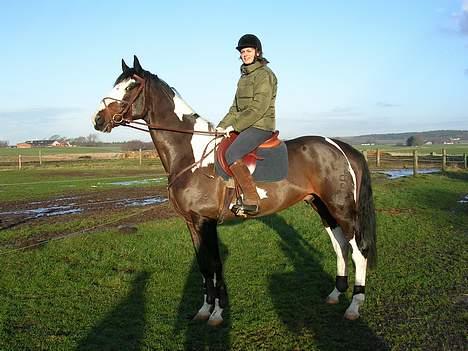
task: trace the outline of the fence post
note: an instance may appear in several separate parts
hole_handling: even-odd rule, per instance
[[[417,150],[413,150],[413,176],[416,176],[418,172],[418,155]]]
[[[42,154],[40,149],[39,151],[39,161],[41,167],[42,165]]]
[[[22,168],[22,157],[20,154],[18,157],[18,169],[21,170]]]
[[[447,163],[447,155],[445,147],[443,150],[442,148],[442,170],[445,171]]]
[[[363,152],[362,152],[364,157],[366,161],[367,164],[368,160],[368,154],[367,150],[363,150]]]
[[[139,152],[139,164],[141,167],[142,163],[142,150],[140,147]]]
[[[380,151],[378,148],[376,151],[376,166],[379,167],[380,167]]]
[[[468,167],[468,154],[466,153],[463,154],[464,162],[464,168],[467,169]]]

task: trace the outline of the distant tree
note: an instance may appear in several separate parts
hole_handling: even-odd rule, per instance
[[[412,135],[414,136],[410,136],[406,141],[406,145],[409,146],[418,146],[423,145],[424,141],[422,137],[419,135]]]
[[[91,146],[95,145],[99,142],[98,135],[94,133],[90,133],[86,138],[87,140],[87,144]]]
[[[152,142],[145,142],[138,140],[132,140],[126,142],[122,144],[121,148],[125,151],[136,151],[140,149],[145,150],[152,150],[154,147]]]
[[[87,138],[83,136],[79,136],[81,137],[74,138],[70,140],[70,143],[74,145],[85,145],[87,142]]]
[[[53,135],[49,137],[49,140],[60,140],[61,138],[61,136],[59,135]]]
[[[0,147],[7,147],[9,146],[9,142],[5,140],[0,140]]]

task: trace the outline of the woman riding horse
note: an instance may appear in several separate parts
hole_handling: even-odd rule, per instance
[[[240,57],[243,63],[241,67],[241,76],[238,82],[235,97],[229,111],[216,128],[218,132],[225,133],[228,137],[230,132],[239,132],[238,136],[226,151],[226,160],[238,185],[241,189],[243,196],[240,206],[244,213],[250,215],[256,215],[259,211],[259,197],[251,174],[241,158],[256,148],[271,137],[275,127],[275,102],[277,90],[277,80],[275,74],[267,65],[269,61],[263,57],[261,41],[254,34],[246,34],[241,37],[236,48],[240,53]]]
[[[219,246],[217,226],[220,219],[229,220],[234,218],[235,213],[224,213],[223,209],[232,204],[230,196],[226,204],[227,182],[220,176],[215,175],[215,158],[213,150],[217,136],[213,126],[193,111],[177,92],[156,75],[143,69],[135,55],[132,69],[122,59],[122,71],[109,94],[103,98],[93,118],[94,129],[104,132],[111,132],[114,127],[125,125],[138,129],[135,125],[144,125],[150,133],[164,169],[168,175],[168,196],[175,209],[185,221],[191,236],[203,281],[203,304],[193,319],[208,320],[208,324],[215,326],[223,323],[223,312],[228,304],[228,296]],[[336,285],[325,301],[331,304],[338,303],[340,295],[344,294],[348,287],[348,253],[351,248],[355,274],[352,302],[345,311],[345,319],[358,319],[365,298],[366,268],[376,263],[376,226],[370,172],[364,157],[360,152],[342,141],[321,136],[303,136],[285,141],[288,154],[288,170],[286,179],[258,184],[256,188],[261,190],[260,210],[257,216],[264,216],[281,211],[301,201],[305,201],[319,214],[333,245],[337,257]],[[221,128],[238,130],[244,133],[254,128],[269,135],[274,127],[274,97],[276,93],[276,80],[270,70],[259,61],[261,47],[259,42],[255,42],[255,63],[242,65],[248,73],[239,81],[239,87],[231,117],[227,118],[230,123],[221,123]],[[256,78],[271,78],[271,92],[262,84],[258,88]],[[245,191],[245,177],[235,170]],[[271,100],[262,100],[265,89]],[[236,159],[231,157],[231,167],[235,168]],[[263,102],[261,115],[257,99]],[[255,114],[259,120],[252,121]]]

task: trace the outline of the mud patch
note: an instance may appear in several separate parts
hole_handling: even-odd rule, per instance
[[[388,179],[396,179],[413,175],[413,169],[409,168],[410,169],[397,169],[385,171],[380,171],[378,172],[388,176]],[[437,173],[441,171],[442,170],[435,168],[431,168],[433,169],[421,169],[416,172],[419,174],[426,174]]]
[[[74,219],[75,216],[90,217],[98,216],[105,217],[107,212],[124,212],[128,208],[157,206],[165,206],[162,210],[152,209],[149,211],[158,218],[167,218],[175,215],[175,212],[171,211],[169,206],[165,189],[144,187],[142,188],[120,188],[118,189],[67,195],[66,197],[57,197],[39,201],[25,202],[12,202],[0,203],[0,230],[8,229],[27,222],[30,225],[34,223],[43,224],[49,221],[55,223],[62,221]]]

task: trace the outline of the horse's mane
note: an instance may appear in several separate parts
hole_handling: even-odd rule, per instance
[[[120,74],[120,75],[116,80],[114,84],[114,86],[123,81],[127,79],[132,77],[135,74],[148,81],[148,80],[152,80],[161,85],[163,89],[165,89],[172,97],[174,93],[172,89],[164,80],[160,79],[157,75],[153,74],[150,72],[145,70],[138,72],[133,68],[129,68]]]

